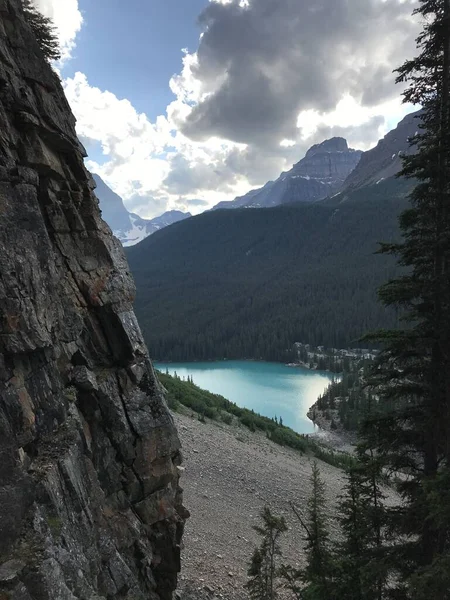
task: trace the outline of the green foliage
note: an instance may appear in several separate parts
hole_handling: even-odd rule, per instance
[[[203,390],[190,381],[181,380],[178,376],[172,376],[157,370],[156,372],[159,380],[167,391],[166,397],[169,407],[177,411],[182,405],[194,411],[203,419],[208,418],[230,424],[234,420],[241,425],[247,427],[251,432],[259,431],[264,433],[275,443],[295,449],[302,453],[311,453],[321,460],[339,468],[344,468],[353,462],[352,457],[344,453],[338,453],[325,449],[308,436],[299,434],[286,426],[252,411],[238,406],[222,396]]]
[[[370,339],[384,344],[370,378],[374,399],[372,409],[361,428],[365,451],[377,457],[386,472],[398,474],[398,487],[403,502],[387,514],[388,528],[393,537],[392,543],[383,548],[373,566],[382,572],[387,563],[392,589],[389,596],[396,598],[446,600],[450,599],[450,580],[447,569],[450,562],[450,499],[445,486],[449,483],[450,453],[450,162],[450,0],[420,0],[415,13],[422,17],[423,29],[417,40],[419,55],[398,69],[398,81],[408,83],[404,96],[406,102],[422,105],[421,125],[412,141],[418,151],[404,159],[403,175],[418,182],[410,196],[411,207],[401,215],[400,222],[403,237],[401,243],[383,245],[382,254],[395,254],[405,271],[382,287],[380,296],[385,305],[395,307],[402,311],[404,327],[380,332]]]
[[[300,436],[292,430],[290,428],[284,427],[282,425],[272,429],[271,432],[269,429],[268,435],[269,439],[278,444],[283,446],[287,446],[298,450],[303,453],[308,449],[309,445],[308,440]]]
[[[136,311],[152,356],[159,359],[176,361],[231,358],[260,358],[290,362],[298,357],[292,348],[294,342],[302,341],[337,348],[347,347],[368,329],[397,325],[396,312],[387,310],[376,302],[376,288],[395,272],[394,261],[389,256],[374,256],[379,239],[398,241],[397,214],[406,203],[404,199],[408,183],[391,179],[352,193],[337,206],[320,203],[282,206],[274,208],[212,211],[173,225],[158,232],[126,251],[137,286]]]
[[[70,385],[64,389],[64,395],[67,400],[72,403],[77,401],[77,390],[74,386]]]
[[[304,574],[304,579],[307,584],[303,594],[306,600],[329,600],[332,592],[332,558],[330,546],[328,523],[325,502],[325,485],[321,477],[319,467],[315,461],[312,468],[311,482],[312,486],[312,494],[308,501],[308,513],[306,523],[302,522],[306,535],[306,554],[307,564]]]
[[[386,596],[388,575],[388,567],[380,558],[388,546],[385,537],[386,515],[383,492],[380,483],[383,479],[381,462],[371,452],[367,453],[361,446],[359,452],[359,461],[347,470],[347,482],[340,500],[340,520],[342,539],[335,549],[335,562],[336,566],[335,585],[338,595],[349,600],[378,600]]]
[[[281,573],[286,582],[286,586],[296,598],[306,600],[333,600],[337,597],[333,579],[334,571],[334,559],[330,541],[327,514],[327,509],[325,501],[325,485],[321,477],[319,468],[316,462],[312,466],[311,482],[312,490],[307,506],[307,514],[304,518],[297,508],[292,507],[305,534],[306,548],[306,568],[298,569],[288,565],[283,565]]]
[[[48,61],[55,61],[61,58],[58,36],[55,28],[51,19],[42,15],[31,0],[22,0],[23,12],[26,20],[34,34],[41,50]]]
[[[262,525],[253,527],[262,538],[261,545],[255,549],[248,568],[248,580],[245,586],[249,593],[250,598],[254,600],[275,600],[277,597],[277,582],[279,571],[277,563],[281,555],[279,544],[279,539],[283,533],[287,531],[287,526],[284,517],[278,517],[273,515],[267,505],[261,513]]]
[[[373,358],[364,358],[357,360],[351,360],[347,361],[342,374],[340,378],[332,381],[313,407],[313,411],[321,410],[331,422],[331,428],[337,429],[336,418],[343,429],[350,431],[358,431],[361,423],[366,417],[373,402],[371,391],[367,386],[367,377],[373,364]]]
[[[367,454],[364,448],[359,447],[359,460],[349,464],[346,470],[348,480],[339,504],[340,511],[339,522],[341,531],[337,541],[330,539],[328,519],[328,509],[325,499],[325,486],[316,463],[313,464],[311,479],[312,489],[305,516],[293,505],[293,510],[305,534],[306,548],[306,566],[302,568],[295,568],[290,565],[282,565],[281,572],[286,588],[299,600],[380,600],[386,596],[389,569],[387,563],[379,560],[383,550],[390,545],[386,544],[386,515],[380,483],[382,479],[381,462],[371,454]]]
[[[53,537],[57,538],[60,536],[62,529],[62,520],[59,516],[53,515],[48,515],[47,518],[47,523]]]
[[[309,444],[310,452],[318,459],[337,468],[344,469],[352,467],[356,461],[355,457],[345,452],[335,452],[322,446],[311,440],[309,440]]]

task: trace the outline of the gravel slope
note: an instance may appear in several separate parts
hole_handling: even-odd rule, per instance
[[[240,427],[214,423],[204,424],[193,418],[176,414],[175,418],[183,446],[185,472],[181,481],[184,491],[184,504],[192,514],[186,525],[182,555],[182,570],[179,586],[181,595],[185,597],[214,597],[236,599],[247,598],[243,586],[246,580],[247,563],[259,538],[251,526],[259,523],[259,514],[264,505],[269,505],[275,513],[284,515],[290,528],[283,545],[283,553],[292,565],[301,562],[302,533],[290,507],[292,501],[303,513],[310,490],[311,458],[272,443],[264,436]],[[344,478],[340,470],[319,461],[320,468],[327,487],[332,529],[334,506],[343,484]]]

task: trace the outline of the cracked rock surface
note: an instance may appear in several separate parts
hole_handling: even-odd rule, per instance
[[[83,164],[84,151],[75,134],[75,122],[56,74],[48,67],[21,13],[20,0],[0,0],[0,598],[11,600],[61,600],[170,599],[175,588],[180,559],[180,544],[186,512],[183,507],[179,478],[181,455],[177,432],[156,379],[132,307],[135,289],[121,245],[101,219],[92,179]]]

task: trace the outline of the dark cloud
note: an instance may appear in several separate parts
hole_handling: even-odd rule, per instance
[[[413,6],[412,1],[387,0],[250,0],[248,7],[240,7],[240,0],[233,0],[226,4],[211,1],[199,18],[203,33],[198,50],[198,64],[192,72],[209,95],[193,109],[182,128],[183,133],[195,140],[203,140],[215,136],[264,148],[273,147],[283,138],[297,138],[296,119],[300,111],[310,109],[325,112],[333,110],[343,95],[349,94],[366,106],[373,106],[399,95],[400,90],[394,86],[392,70],[413,54],[416,28],[410,17]]]
[[[335,126],[331,127],[323,126],[319,126],[314,136],[316,144],[332,137],[343,137],[347,140],[349,147],[357,147],[363,139],[368,146],[374,146],[380,138],[380,129],[385,123],[385,118],[379,115],[371,118],[366,122],[357,126]]]
[[[169,207],[169,199],[166,197],[157,197],[147,194],[135,194],[125,201],[126,208],[131,212],[133,212],[144,218],[152,218],[160,215],[167,211]]]
[[[314,134],[306,140],[298,140],[292,147],[283,147],[279,145],[264,149],[255,145],[250,145],[244,148],[234,148],[228,152],[218,164],[214,166],[203,164],[191,165],[180,153],[171,159],[171,171],[164,182],[165,189],[169,193],[182,196],[193,193],[199,193],[203,190],[212,190],[219,191],[225,194],[230,192],[230,187],[240,178],[244,178],[251,187],[260,187],[268,181],[278,178],[283,170],[288,170],[296,163],[303,158],[307,150],[313,145],[329,138],[338,136],[346,138],[350,147],[359,147],[363,139],[368,146],[376,144],[380,137],[380,128],[385,124],[384,116],[374,116],[364,123],[359,125],[344,126],[333,126],[319,125]]]
[[[232,192],[232,186],[237,182],[237,174],[228,167],[225,162],[218,162],[215,164],[207,164],[203,162],[193,163],[189,161],[181,154],[176,154],[170,161],[170,172],[163,184],[168,193],[175,195],[195,194],[206,189],[222,192],[226,194]]]
[[[203,207],[208,206],[209,203],[205,200],[199,199],[189,199],[184,202],[189,206],[194,207]]]

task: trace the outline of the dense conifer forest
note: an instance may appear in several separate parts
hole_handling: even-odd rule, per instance
[[[391,179],[331,200],[310,205],[292,205],[266,209],[248,209],[210,212],[170,226],[126,251],[137,286],[136,309],[151,355],[160,360],[202,360],[228,358],[262,358],[270,360],[294,360],[293,343],[299,341],[339,348],[351,346],[368,330],[397,324],[397,311],[383,307],[377,302],[376,289],[397,271],[393,257],[375,255],[380,241],[394,242],[399,238],[397,215],[406,205],[405,194],[409,184],[403,180]]]

